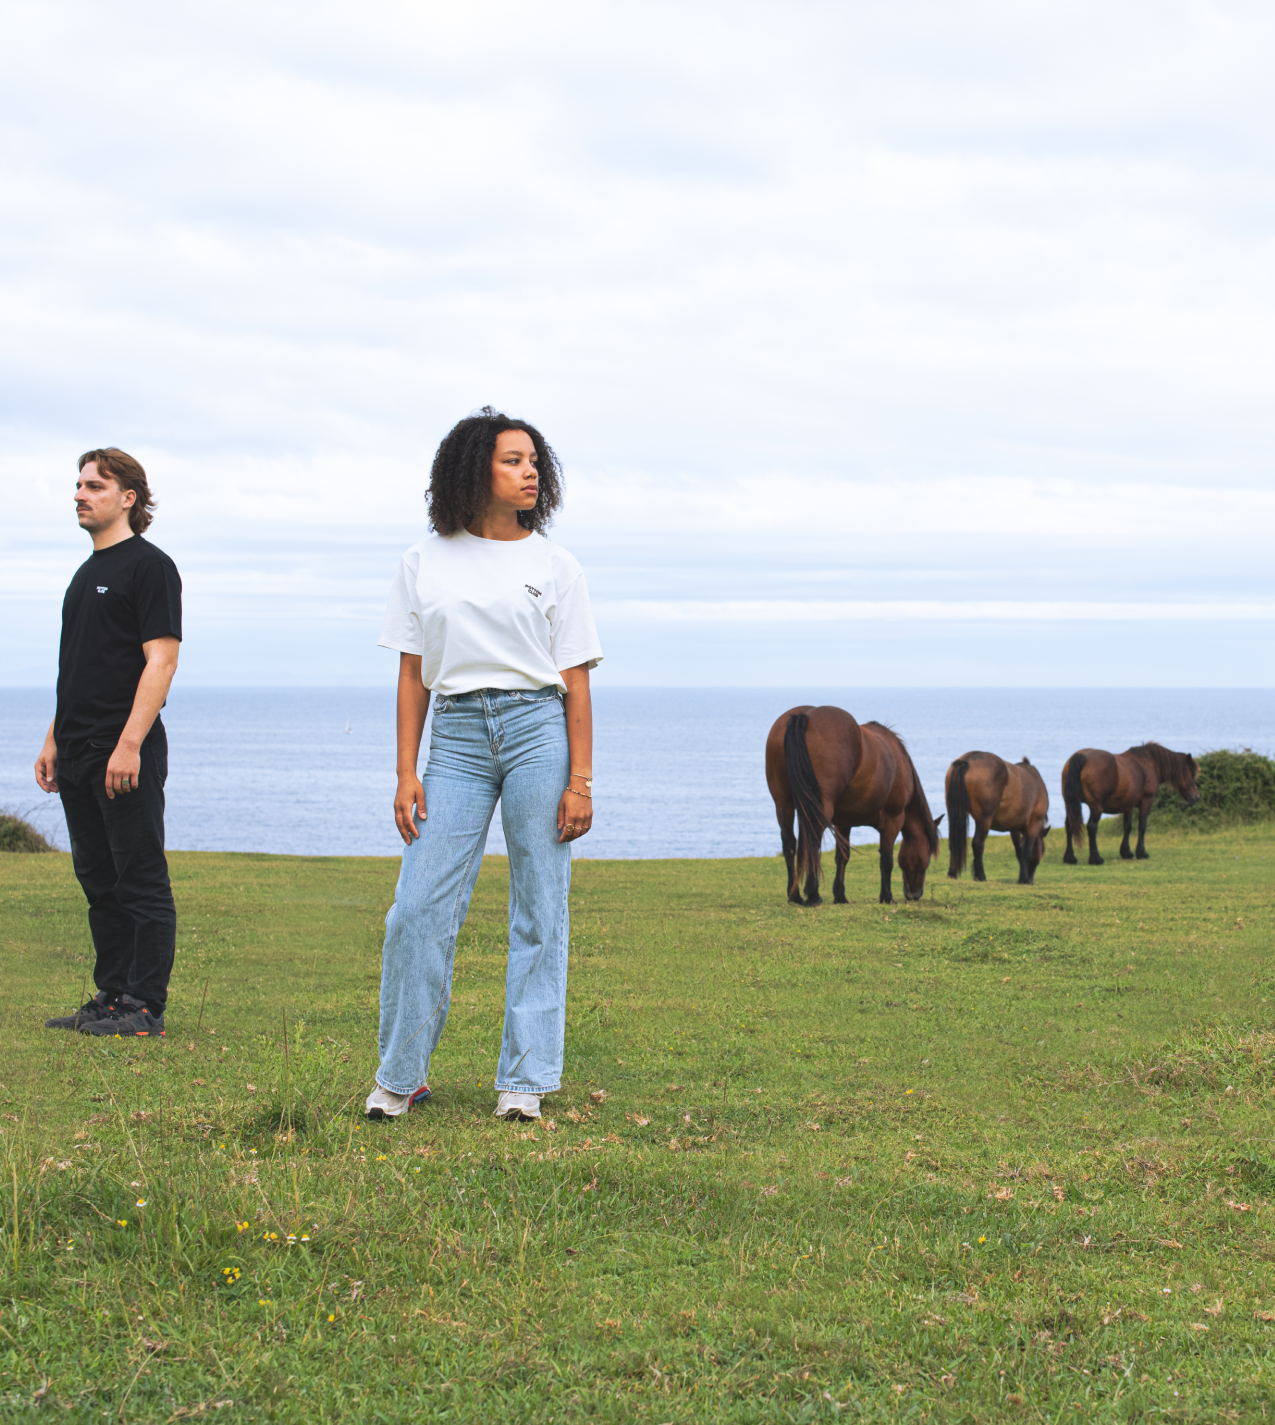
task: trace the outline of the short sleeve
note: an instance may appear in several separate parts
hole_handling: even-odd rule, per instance
[[[389,599],[378,644],[383,647],[411,655],[422,655],[424,650],[423,630],[414,595],[415,580],[408,566],[408,557],[403,557],[391,586]]]
[[[558,596],[551,622],[551,651],[555,667],[560,671],[586,664],[590,670],[596,667],[603,656],[592,612],[585,575],[581,571]]]
[[[182,638],[182,583],[175,564],[168,557],[162,555],[139,560],[132,582],[132,594],[137,616],[140,643],[164,637]]]

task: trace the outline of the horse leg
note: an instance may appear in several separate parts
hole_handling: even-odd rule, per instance
[[[796,873],[796,853],[797,841],[792,826],[792,819],[794,812],[790,809],[788,821],[780,819],[781,839],[781,847],[787,871],[788,899],[791,903],[801,904],[802,900],[798,887]]]
[[[1148,822],[1152,799],[1146,797],[1140,805],[1139,810],[1139,826],[1136,850],[1136,859],[1150,859],[1145,846],[1145,835]]]
[[[881,840],[879,851],[879,861],[881,880],[879,899],[880,904],[893,904],[892,890],[893,854],[893,843],[888,844],[883,836]]]
[[[983,853],[990,827],[990,821],[984,823],[982,819],[976,819],[974,834],[972,841],[973,863],[972,877],[975,881],[986,882],[986,877],[983,860]]]
[[[1011,829],[1010,833],[1019,867],[1018,885],[1028,883],[1026,854],[1029,841],[1023,832]]]
[[[894,843],[902,825],[903,817],[887,820],[882,816],[879,850],[879,860],[881,876],[881,886],[879,900],[881,904],[892,904],[894,900],[892,892],[892,877],[894,862]]]
[[[1070,820],[1065,823],[1066,846],[1063,858],[1063,863],[1071,865],[1077,864],[1077,859],[1073,846],[1073,835]]]
[[[833,886],[833,904],[848,904],[845,892],[845,877],[849,853],[848,843],[849,827],[841,828],[848,840],[844,850],[838,841],[835,853],[835,874]]]
[[[1087,831],[1089,846],[1088,865],[1104,865],[1104,860],[1099,853],[1097,839],[1098,828],[1101,818],[1101,806],[1090,803],[1087,825]]]
[[[792,833],[788,833],[784,839],[783,853],[786,865],[788,881],[788,899],[791,903],[802,904],[802,898],[799,887],[796,866],[796,838]]]
[[[1119,851],[1119,855],[1122,860],[1134,859],[1134,854],[1131,850],[1129,843],[1132,826],[1132,811],[1126,811],[1123,815],[1123,835]]]

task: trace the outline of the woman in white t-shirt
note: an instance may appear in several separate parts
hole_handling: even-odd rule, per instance
[[[394,904],[387,915],[380,1006],[380,1068],[366,1107],[369,1118],[396,1117],[428,1098],[427,1068],[448,1014],[456,938],[465,917],[497,800],[510,859],[510,938],[504,1030],[496,1081],[498,1118],[538,1118],[540,1097],[560,1087],[564,1040],[571,846],[592,824],[592,719],[588,673],[602,656],[579,562],[540,533],[561,503],[561,473],[556,457],[536,428],[487,409],[456,424],[435,455],[427,499],[433,531],[405,553],[392,589],[379,644],[400,654],[397,709],[398,775],[394,818],[406,846]],[[435,699],[430,748],[423,782],[416,767],[431,693]]]

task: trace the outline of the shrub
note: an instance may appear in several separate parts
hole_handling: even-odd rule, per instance
[[[0,811],[0,853],[38,853],[53,852],[57,849],[26,820],[12,812]]]
[[[1221,750],[1206,753],[1199,757],[1199,778],[1200,800],[1194,807],[1187,807],[1176,790],[1167,784],[1161,786],[1152,808],[1153,821],[1162,828],[1213,830],[1232,825],[1275,819],[1275,760],[1246,749],[1241,751]]]

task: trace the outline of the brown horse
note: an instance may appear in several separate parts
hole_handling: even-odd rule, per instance
[[[954,761],[947,771],[945,792],[949,830],[949,878],[957,879],[965,868],[967,843],[967,819],[972,816],[975,823],[973,842],[973,879],[984,882],[983,849],[990,830],[1010,833],[1019,863],[1018,884],[1033,884],[1036,867],[1043,858],[1045,837],[1048,833],[1048,794],[1041,773],[1025,758],[1018,764],[1008,764],[992,753],[973,751]]]
[[[845,904],[845,871],[849,853],[848,831],[855,825],[879,829],[880,903],[891,904],[894,843],[901,830],[904,839],[899,856],[906,900],[922,898],[926,871],[939,846],[938,831],[910,757],[901,738],[878,722],[858,724],[850,714],[833,706],[803,706],[789,710],[774,723],[766,742],[766,775],[779,823],[791,903],[820,905],[821,847],[823,832],[831,827],[836,843],[835,903]],[[798,886],[805,875],[805,902]],[[799,834],[792,834],[795,813]]]
[[[1090,866],[1104,864],[1097,847],[1097,829],[1103,812],[1123,812],[1123,837],[1120,848],[1121,859],[1148,859],[1144,836],[1151,805],[1162,782],[1174,785],[1189,806],[1199,801],[1198,764],[1190,754],[1171,751],[1152,741],[1118,754],[1087,748],[1073,754],[1062,769],[1062,785],[1066,814],[1066,849],[1063,859],[1066,864],[1077,864],[1072,842],[1080,843],[1085,827],[1082,817],[1082,804],[1089,805],[1088,833]],[[1133,809],[1139,811],[1139,827],[1136,852],[1129,850]]]

